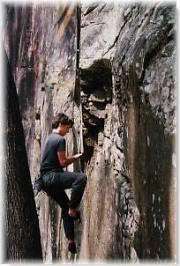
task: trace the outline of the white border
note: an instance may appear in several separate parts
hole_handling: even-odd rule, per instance
[[[0,208],[1,212],[0,221],[0,245],[0,260],[2,264],[9,265],[11,264],[6,264],[2,262],[3,256],[3,249],[4,251],[2,235],[3,231],[2,218],[4,217],[3,212],[3,201],[4,203],[3,194],[3,180],[4,176],[3,169],[4,149],[3,128],[4,119],[3,115],[4,105],[4,98],[3,89],[4,85],[3,78],[3,69],[2,60],[0,62],[0,106],[1,110],[0,115],[0,175],[1,173],[0,180]],[[67,0],[39,0],[41,1],[36,0],[32,1],[24,0],[12,0],[10,1],[6,1],[0,2],[0,45],[0,58],[2,59],[2,44],[3,22],[3,4],[10,3],[16,4],[18,5],[38,3],[39,4],[47,4],[52,5],[56,3],[65,2],[67,3]],[[177,73],[176,93],[177,99],[176,98],[177,108],[177,113],[176,117],[177,121],[177,139],[176,143],[177,153],[177,177],[179,177],[179,169],[178,165],[179,161],[179,125],[178,121],[179,115],[179,109],[178,104],[180,103],[179,82],[180,73],[180,69],[178,65],[178,59],[176,63]],[[176,261],[177,259],[179,265],[179,254],[180,250],[179,241],[180,237],[179,222],[180,204],[180,200],[179,185],[180,183],[177,178],[177,211],[177,241],[176,245],[177,249],[177,256]],[[91,262],[85,261],[81,261],[77,263],[73,263],[73,265],[116,265],[125,264],[120,261],[105,262],[99,261]],[[179,1],[167,1],[165,0],[161,2],[168,3],[176,3],[177,7],[177,60],[179,55],[179,26],[180,5]],[[132,0],[126,0],[121,1],[119,0],[115,0],[116,2],[118,1],[121,3],[125,2],[126,3],[140,2],[143,3],[151,3],[158,2],[155,0],[138,1]],[[152,263],[148,262],[141,263],[136,263],[136,265],[144,264],[147,265],[154,265],[154,263],[157,263],[161,265],[168,264],[172,265],[177,264],[172,262],[167,263],[163,262],[157,262]],[[94,2],[99,2],[101,1],[85,0],[81,0],[81,2],[91,3]],[[55,264],[59,265],[60,264],[72,265],[72,263],[64,263],[60,262]],[[36,263],[34,260],[33,265],[40,265],[44,263]],[[75,0],[69,0],[69,2],[78,2]],[[106,0],[106,2],[113,2],[110,0]],[[15,265],[19,265],[19,263],[12,263]],[[31,263],[24,263],[27,264],[33,264]],[[133,264],[131,263],[125,263],[128,264]]]

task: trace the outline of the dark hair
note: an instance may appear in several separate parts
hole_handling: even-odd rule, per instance
[[[73,120],[69,119],[69,117],[63,113],[58,113],[54,118],[52,122],[52,129],[54,129],[58,127],[60,123],[66,125],[70,125],[72,127],[74,123]]]

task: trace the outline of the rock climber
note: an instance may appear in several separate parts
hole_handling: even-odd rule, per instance
[[[47,138],[42,155],[41,159],[40,174],[42,179],[43,185],[43,190],[59,204],[62,209],[62,215],[65,234],[68,240],[68,250],[73,254],[77,253],[74,231],[74,221],[80,218],[80,212],[78,208],[84,192],[87,180],[87,176],[83,173],[77,172],[70,172],[63,169],[78,159],[83,155],[81,154],[77,154],[70,157],[66,157],[66,142],[64,136],[68,133],[70,129],[73,125],[73,121],[69,117],[62,113],[57,114],[52,122],[52,132]],[[69,198],[64,190],[72,188],[70,199]]]

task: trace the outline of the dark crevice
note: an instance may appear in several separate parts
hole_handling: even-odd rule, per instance
[[[40,112],[36,112],[35,118],[36,120],[40,120],[41,116],[40,117]]]
[[[104,131],[104,122],[106,115],[106,111],[105,111],[107,103],[112,103],[112,80],[111,65],[109,60],[104,59],[98,60],[93,63],[89,68],[85,69],[81,69],[81,81],[80,79],[81,93],[82,110],[83,118],[83,124],[85,131],[83,136],[84,140],[84,150],[87,151],[87,154],[84,154],[84,160],[83,165],[89,162],[93,154],[95,145],[98,143],[98,133]]]
[[[77,34],[76,51],[76,75],[75,86],[74,93],[73,97],[75,102],[79,107],[81,103],[80,92],[80,70],[79,66],[80,54],[80,46],[81,26],[81,9],[78,5],[77,7],[77,13],[76,17],[77,21]]]
[[[112,87],[112,77],[110,61],[107,59],[101,59],[103,60],[98,60],[93,63],[93,65],[86,69],[81,69],[81,73],[80,74],[82,82],[82,90],[86,93],[90,92],[89,93],[93,92],[98,89],[102,90],[103,88],[107,90],[110,87]]]
[[[93,4],[95,5],[92,5],[86,9],[85,13],[84,11],[84,16],[88,15],[89,14],[99,6],[98,4]]]

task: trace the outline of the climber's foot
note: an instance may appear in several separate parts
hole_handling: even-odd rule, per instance
[[[80,223],[81,221],[80,211],[75,209],[72,209],[70,208],[68,213],[70,217],[71,217],[75,220],[78,220]]]
[[[78,216],[77,215],[78,210],[70,208],[69,209],[69,213],[68,211],[69,216],[74,217]]]
[[[77,252],[76,244],[74,240],[69,240],[68,247],[69,252],[73,253],[71,254],[76,254]]]

